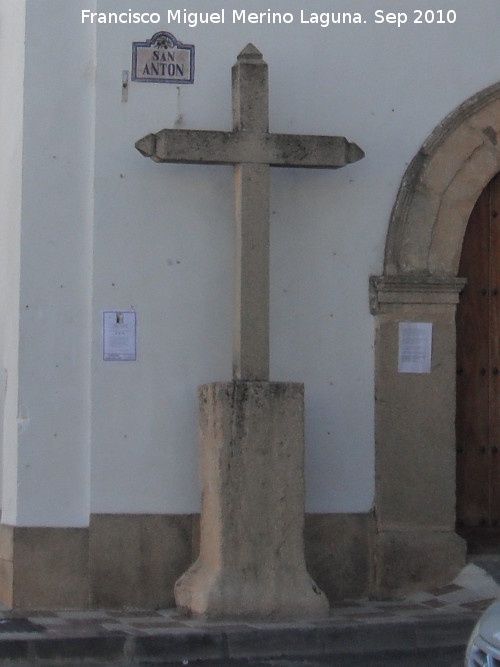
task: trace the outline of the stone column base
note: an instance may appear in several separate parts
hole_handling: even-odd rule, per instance
[[[201,386],[199,390],[199,421],[201,444],[202,505],[200,558],[175,584],[176,604],[188,612],[217,618],[230,617],[286,618],[319,616],[328,614],[328,601],[307,573],[304,556],[303,532],[304,524],[304,409],[302,384],[236,381]]]
[[[384,531],[378,534],[376,544],[376,573],[375,588],[377,597],[386,598],[397,598],[414,591],[422,590],[452,581],[464,566],[466,557],[466,542],[453,532],[421,529]]]

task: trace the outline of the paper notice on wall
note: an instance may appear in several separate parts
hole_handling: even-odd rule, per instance
[[[432,342],[432,323],[424,322],[399,322],[399,340],[398,373],[431,373]]]
[[[106,361],[136,361],[136,315],[135,311],[107,311],[103,313],[103,359]]]

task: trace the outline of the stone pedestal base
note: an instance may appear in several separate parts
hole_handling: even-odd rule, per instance
[[[199,389],[202,495],[200,559],[175,583],[176,604],[188,612],[218,618],[226,617],[291,618],[317,617],[328,613],[328,600],[311,579],[306,570],[303,543],[304,509],[304,425],[303,384],[251,381],[206,384]]]

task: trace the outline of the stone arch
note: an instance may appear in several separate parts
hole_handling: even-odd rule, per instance
[[[375,372],[375,451],[376,483],[375,506],[377,533],[375,549],[375,588],[380,595],[391,595],[449,581],[465,562],[465,543],[455,533],[455,309],[464,280],[457,277],[463,238],[471,211],[481,192],[500,169],[500,84],[495,84],[470,98],[443,120],[424,143],[404,174],[391,216],[387,236],[383,275],[371,278],[371,307],[376,319]],[[427,374],[400,373],[398,369],[398,329],[401,321],[423,321],[432,323],[432,371]]]
[[[457,274],[463,236],[471,211],[483,188],[500,169],[500,84],[496,84],[470,98],[442,121],[425,142],[419,152],[412,161],[403,178],[391,216],[386,246],[384,275],[418,273],[443,277]]]

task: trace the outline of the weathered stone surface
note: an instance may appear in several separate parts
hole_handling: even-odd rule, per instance
[[[417,588],[447,581],[465,564],[465,544],[455,533],[455,348],[455,308],[460,282],[450,278],[447,294],[444,281],[440,290],[432,292],[434,303],[412,303],[412,290],[408,284],[409,297],[403,292],[399,294],[399,299],[379,304],[376,340],[377,353],[376,364],[376,504],[378,531],[376,541],[376,591],[381,595],[398,595]],[[420,321],[433,323],[432,357],[431,372],[427,374],[398,373],[398,323],[402,321]]]
[[[420,175],[421,182],[428,188],[438,193],[444,192],[456,176],[457,172],[463,168],[463,155],[471,155],[484,143],[485,139],[481,132],[473,128],[468,122],[464,122],[452,134],[447,136],[440,145],[436,152],[431,155],[426,168]]]
[[[233,375],[234,379],[263,380],[269,378],[269,289],[270,277],[269,264],[270,248],[269,225],[269,165],[239,164],[234,167],[235,199],[235,263],[233,333]]]
[[[0,601],[11,609],[14,605],[14,527],[6,525],[0,525]]]
[[[314,135],[302,135],[272,134],[264,132],[230,132],[198,130],[164,129],[155,134],[150,134],[136,142],[135,146],[142,155],[150,158],[157,162],[219,164],[251,163],[256,164],[265,164],[277,167],[290,167],[341,168],[364,157],[363,151],[355,144],[342,137]]]
[[[0,599],[10,607],[27,609],[46,608],[88,608],[88,531],[84,528],[63,528],[13,527],[2,525],[0,529]]]
[[[370,281],[370,306],[372,314],[379,314],[382,310],[390,314],[392,305],[397,309],[403,305],[407,307],[412,304],[417,308],[425,304],[457,305],[459,299],[459,295],[466,284],[466,278],[444,278],[404,274],[400,276],[371,276]],[[411,317],[413,311],[407,310]]]
[[[376,592],[379,597],[394,597],[452,581],[458,573],[465,562],[466,550],[465,542],[451,530],[445,531],[421,528],[380,532],[377,538]]]
[[[449,345],[450,336],[454,340],[455,318],[455,306],[451,304],[387,304],[378,318],[376,382],[376,476],[377,516],[380,526],[438,526],[453,530],[455,519],[455,435],[454,425],[455,405],[455,363],[454,348]],[[398,373],[398,325],[400,321],[419,321],[433,323],[432,361],[430,374]]]
[[[375,517],[373,513],[362,513],[358,514],[305,514],[305,550],[307,567],[310,573],[326,595],[330,602],[351,599],[358,599],[367,597],[373,593],[374,585],[374,551],[376,531]]]
[[[175,593],[177,605],[195,614],[204,614],[210,617],[236,617],[283,618],[317,616],[328,613],[327,599],[308,575],[305,564],[303,541],[304,507],[303,446],[304,431],[303,384],[264,382],[228,382],[202,386],[199,390],[201,449],[202,503],[200,558],[176,584]]]
[[[174,583],[192,561],[192,515],[101,515],[92,515],[90,526],[90,607],[105,608],[116,608],[131,607],[150,608],[169,607],[175,604],[173,594]]]

